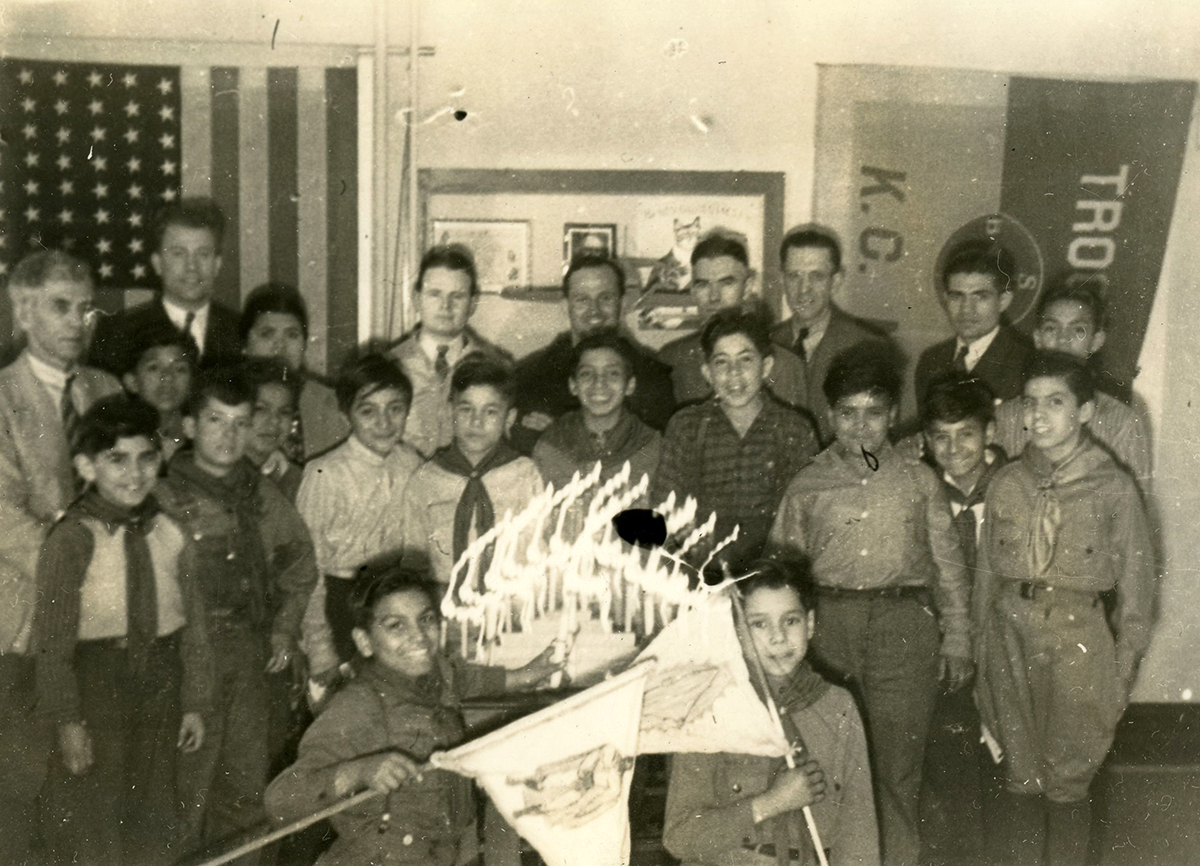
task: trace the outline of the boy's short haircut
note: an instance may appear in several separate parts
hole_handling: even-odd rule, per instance
[[[206,197],[186,197],[178,202],[164,207],[157,213],[154,225],[155,251],[161,251],[164,235],[169,227],[174,226],[196,229],[207,229],[212,235],[217,253],[221,253],[225,228],[225,217],[223,212],[213,199]]]
[[[576,254],[571,260],[563,278],[562,289],[564,296],[569,295],[569,285],[571,277],[578,271],[590,268],[607,268],[615,275],[619,295],[623,296],[625,291],[625,274],[620,265],[615,258],[601,253],[585,251]]]
[[[1043,350],[1033,353],[1025,364],[1022,380],[1023,385],[1036,378],[1062,378],[1080,405],[1095,399],[1095,382],[1094,377],[1086,363],[1081,359],[1067,352]]]
[[[964,274],[980,274],[990,277],[998,292],[1002,293],[1011,291],[1017,270],[1016,260],[1008,250],[996,243],[985,240],[969,240],[958,245],[949,254],[942,268],[940,288],[943,293],[948,291],[950,278],[955,275]]]
[[[1106,307],[1100,288],[1091,272],[1071,272],[1052,283],[1044,293],[1037,306],[1037,319],[1039,323],[1050,306],[1055,303],[1065,301],[1078,303],[1091,314],[1095,330],[1104,330],[1106,321]]]
[[[604,328],[591,332],[582,338],[574,348],[569,373],[570,378],[574,378],[586,352],[599,349],[608,349],[617,353],[623,361],[627,377],[634,375],[636,351],[630,341],[615,328]]]
[[[994,393],[988,384],[979,378],[956,371],[936,380],[930,385],[922,405],[922,422],[925,430],[931,430],[933,423],[955,424],[968,419],[974,419],[984,428],[995,420],[995,399]]]
[[[250,332],[260,317],[268,313],[279,313],[293,316],[297,319],[301,327],[303,335],[307,340],[309,329],[309,319],[306,305],[298,290],[290,284],[279,282],[268,282],[255,287],[246,298],[239,323],[239,331],[242,344],[246,344]]]
[[[349,416],[360,394],[365,397],[385,389],[393,389],[402,393],[406,404],[411,407],[413,392],[412,383],[399,365],[383,354],[376,352],[371,352],[349,359],[342,367],[335,384],[335,394],[340,412]]]
[[[472,352],[460,360],[455,367],[451,378],[450,397],[452,401],[469,388],[476,386],[488,386],[494,388],[506,401],[510,407],[515,403],[516,389],[515,375],[512,366],[506,362],[478,352]]]
[[[790,554],[786,557],[762,558],[752,561],[744,570],[745,577],[738,580],[737,586],[743,600],[758,589],[774,589],[791,588],[797,592],[802,607],[807,613],[815,610],[815,588],[809,559],[801,554]]]
[[[822,386],[822,390],[830,407],[834,407],[841,399],[859,394],[866,393],[886,397],[892,406],[899,405],[902,384],[899,364],[895,353],[886,346],[876,342],[863,342],[846,350],[834,357]]]
[[[693,267],[701,260],[729,257],[737,261],[745,267],[749,269],[749,261],[745,245],[736,238],[716,231],[696,244],[691,255],[690,262]]]
[[[769,321],[760,311],[752,307],[748,309],[732,308],[718,311],[712,315],[701,331],[701,343],[706,361],[711,358],[717,342],[724,337],[739,334],[746,336],[764,358],[770,356],[773,350]]]
[[[351,591],[349,606],[354,626],[367,631],[372,624],[375,612],[380,602],[388,596],[407,591],[417,591],[424,594],[436,613],[442,590],[426,569],[392,563],[362,567]]]
[[[469,295],[474,296],[479,293],[477,270],[472,252],[466,246],[459,244],[435,246],[426,251],[420,262],[418,277],[415,286],[415,291],[420,292],[423,287],[423,279],[428,270],[438,268],[466,273],[469,278]]]
[[[98,401],[81,416],[72,444],[72,454],[95,458],[98,454],[114,447],[120,439],[145,436],[156,450],[160,448],[159,425],[159,414],[154,407],[138,398],[123,394],[115,394]]]
[[[243,359],[241,372],[254,390],[256,400],[259,389],[267,385],[276,384],[284,387],[292,397],[293,405],[298,407],[303,380],[280,359],[275,357],[256,357]]]
[[[93,283],[91,268],[82,260],[68,253],[55,249],[37,251],[21,259],[14,268],[9,278],[8,286],[11,291],[24,291],[40,289],[52,280],[57,279],[72,283]]]
[[[172,324],[165,322],[150,325],[137,331],[130,335],[130,343],[122,365],[122,374],[135,374],[147,353],[154,349],[165,347],[178,347],[194,373],[199,363],[198,347],[190,335],[176,328]]]
[[[829,252],[834,273],[840,272],[842,259],[840,245],[836,237],[830,232],[814,227],[806,227],[792,230],[784,238],[780,247],[780,257],[781,265],[785,263],[789,250],[815,247],[824,249]]]
[[[254,405],[257,397],[257,389],[238,366],[223,366],[203,370],[193,377],[192,388],[184,408],[184,416],[196,418],[211,399],[229,406]]]

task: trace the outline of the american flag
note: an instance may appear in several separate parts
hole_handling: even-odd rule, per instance
[[[190,63],[175,67],[14,58],[0,58],[0,289],[14,264],[33,248],[60,246],[91,262],[98,277],[97,305],[110,311],[145,300],[158,282],[150,264],[152,219],[157,208],[179,196],[212,196],[226,213],[226,234],[214,297],[235,310],[253,287],[270,279],[297,285],[308,306],[311,325],[307,364],[318,372],[333,368],[357,343],[359,266],[358,220],[359,86],[354,56],[323,56],[298,65],[224,66]],[[0,358],[13,325],[6,293],[0,292]]]
[[[149,258],[155,244],[151,234],[155,211],[181,195],[180,70],[176,67],[59,63],[8,58],[0,61],[0,132],[0,281],[25,254],[39,248],[62,248],[91,263],[100,288],[150,287],[156,284]]]

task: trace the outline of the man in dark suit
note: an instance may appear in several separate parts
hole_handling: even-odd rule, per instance
[[[999,400],[1008,400],[1022,393],[1022,370],[1034,347],[1031,339],[1002,320],[1002,315],[1012,302],[1011,276],[1017,272],[1016,262],[1007,250],[989,241],[967,241],[952,251],[943,267],[939,287],[939,297],[955,336],[925,349],[916,365],[914,383],[919,407],[931,383],[951,371],[968,372],[987,384]]]
[[[167,324],[187,333],[196,345],[201,367],[236,361],[241,355],[239,314],[212,301],[214,283],[221,266],[221,252],[224,230],[224,215],[215,202],[206,198],[186,198],[162,212],[156,224],[156,249],[150,261],[161,281],[162,291],[157,298],[100,320],[92,341],[89,363],[120,376],[128,369],[127,347],[133,343],[130,337],[148,327],[160,327]]]
[[[585,335],[602,328],[619,327],[625,276],[616,260],[601,255],[582,253],[573,259],[564,278],[563,286],[571,329],[559,335],[548,345],[518,362],[516,372],[518,419],[511,432],[512,444],[524,453],[530,453],[540,434],[558,417],[579,406],[578,399],[570,394],[568,379],[575,344]],[[670,369],[647,350],[639,349],[633,371],[637,385],[628,405],[642,421],[659,430],[664,428],[675,408]]]
[[[793,316],[773,329],[772,338],[776,344],[790,349],[804,361],[807,392],[806,407],[816,419],[822,444],[828,444],[832,436],[823,383],[834,358],[843,351],[864,341],[879,341],[883,350],[895,352],[886,334],[874,325],[845,312],[832,301],[833,294],[841,287],[843,280],[840,245],[832,235],[815,228],[801,228],[788,233],[781,245],[780,252],[786,300]]]

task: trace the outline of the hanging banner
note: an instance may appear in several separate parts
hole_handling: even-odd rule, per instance
[[[1109,380],[1128,392],[1132,383],[1161,266],[1197,85],[1184,81],[1107,82],[1050,80],[975,71],[873,66],[824,66],[820,67],[814,193],[814,218],[838,232],[843,242],[846,281],[842,303],[855,314],[897,322],[896,337],[912,360],[926,347],[951,335],[937,298],[936,276],[940,257],[951,241],[990,236],[1012,249],[1019,263],[1009,321],[1029,333],[1037,300],[1046,283],[1068,269],[1082,269],[1101,282],[1112,323],[1100,363]],[[905,407],[915,408],[909,393]]]

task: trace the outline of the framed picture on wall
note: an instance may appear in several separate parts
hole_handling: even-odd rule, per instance
[[[612,257],[617,256],[617,225],[613,223],[565,223],[564,227],[563,250],[563,265],[564,273],[573,258],[580,253],[591,253]]]
[[[530,285],[530,222],[526,220],[452,219],[433,219],[431,229],[431,237],[436,245],[460,245],[466,247],[474,257],[480,290],[484,292],[499,293],[507,289],[527,289]]]

